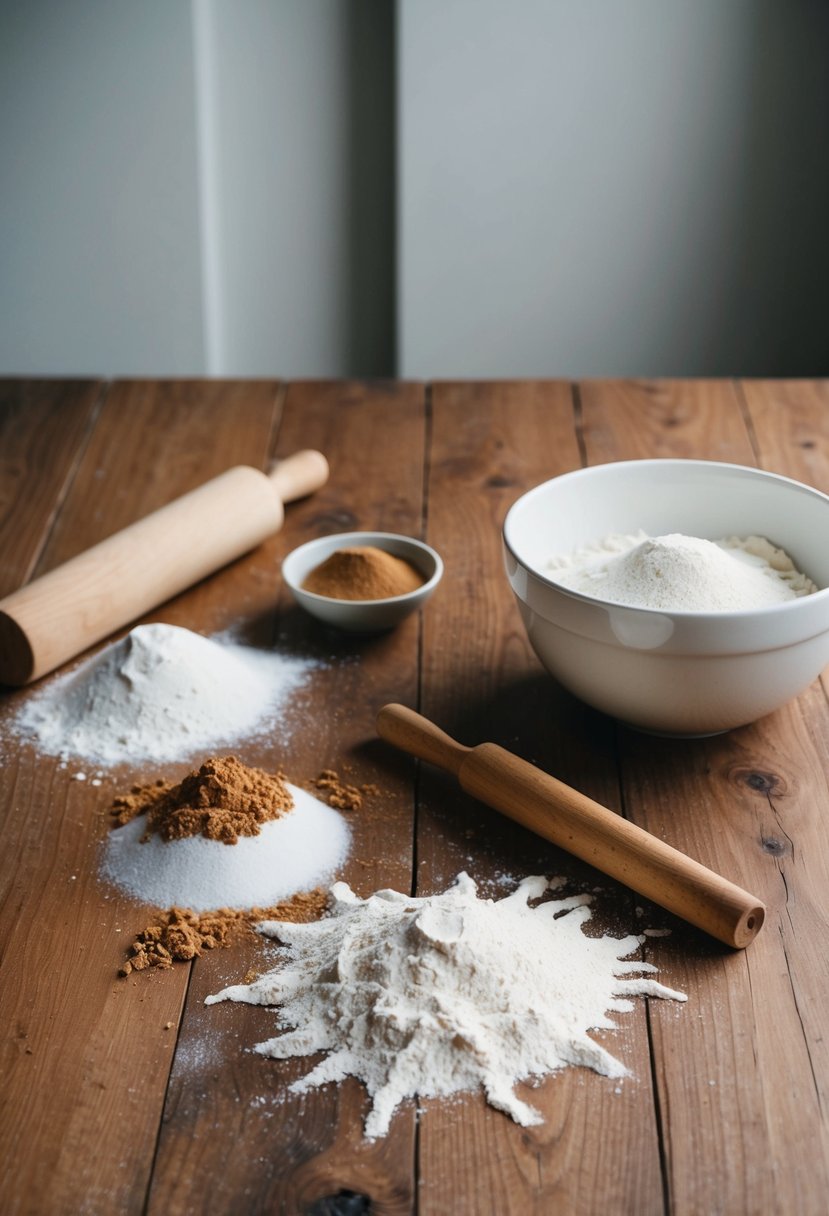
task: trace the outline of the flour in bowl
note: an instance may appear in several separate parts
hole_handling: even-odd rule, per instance
[[[756,610],[817,592],[815,584],[796,568],[788,554],[761,536],[727,537],[716,542],[676,533],[651,538],[641,531],[630,535],[612,534],[565,556],[554,557],[549,564],[550,578],[563,586],[599,599],[628,606],[668,611],[708,612]]]

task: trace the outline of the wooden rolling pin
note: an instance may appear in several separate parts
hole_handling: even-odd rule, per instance
[[[730,946],[744,948],[753,940],[764,922],[765,908],[755,897],[608,809],[495,744],[486,743],[470,748],[458,743],[424,717],[402,706],[391,704],[381,709],[377,721],[378,735],[399,748],[454,774],[468,793]]]
[[[270,475],[249,466],[236,466],[61,565],[0,601],[0,684],[23,685],[47,673],[115,631],[257,546],[281,527],[284,518],[283,503],[312,492],[327,482],[328,466],[322,453],[305,449],[278,463]]]

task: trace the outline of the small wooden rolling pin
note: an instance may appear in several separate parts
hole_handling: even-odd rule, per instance
[[[497,745],[487,742],[471,748],[461,745],[420,714],[393,703],[382,708],[376,721],[379,735],[397,747],[454,774],[468,793],[730,946],[744,948],[753,940],[764,922],[765,908],[755,897],[620,816]]]
[[[0,601],[0,684],[23,685],[47,673],[120,628],[257,546],[281,527],[284,518],[283,503],[309,494],[327,482],[328,466],[322,453],[305,449],[279,462],[270,475],[249,466],[236,466],[61,565]]]

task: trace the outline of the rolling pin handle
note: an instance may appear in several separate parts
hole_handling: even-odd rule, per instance
[[[398,704],[387,704],[378,713],[376,725],[379,736],[396,747],[449,772],[457,777],[464,761],[471,750],[453,739],[433,723],[415,711]]]
[[[305,449],[297,452],[278,462],[268,475],[283,503],[293,501],[312,493],[323,486],[328,481],[329,469],[327,460],[321,452],[311,449]]]

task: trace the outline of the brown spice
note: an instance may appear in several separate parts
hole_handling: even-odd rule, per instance
[[[425,581],[420,572],[408,561],[373,546],[341,547],[307,575],[302,585],[304,590],[331,598],[356,601],[369,601],[397,597],[418,589]]]
[[[138,815],[147,812],[145,842],[154,832],[166,841],[199,835],[231,845],[236,844],[239,836],[259,835],[261,824],[279,817],[292,810],[293,801],[282,774],[272,774],[246,766],[233,756],[223,758],[211,757],[177,784],[159,780],[150,785],[134,786],[130,793],[115,799],[111,811],[118,825],[123,825]]]
[[[323,769],[312,784],[315,789],[325,793],[327,804],[336,809],[348,812],[355,811],[362,809],[364,797],[379,794],[379,788],[376,784],[370,783],[364,784],[359,787],[346,781],[335,771],[331,769]]]
[[[204,950],[229,946],[241,934],[254,932],[253,925],[264,920],[279,920],[295,923],[319,919],[327,904],[327,891],[319,889],[298,894],[288,901],[266,908],[243,910],[224,908],[200,915],[187,909],[173,907],[162,913],[139,933],[129,948],[128,959],[119,970],[119,976],[126,977],[133,972],[154,968],[170,969],[175,961],[188,961],[202,954]]]

